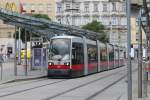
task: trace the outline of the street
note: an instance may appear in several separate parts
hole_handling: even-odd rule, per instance
[[[90,75],[89,76],[71,79],[51,79],[43,78],[34,80],[24,81],[17,82],[4,84],[0,85],[0,98],[3,100],[28,100],[26,99],[35,100],[127,100],[125,99],[120,99],[125,96],[126,96],[127,90],[127,84],[126,77],[127,69],[125,66],[123,67],[112,70],[99,73]],[[138,67],[133,67],[133,72],[134,72],[138,71],[135,69]]]

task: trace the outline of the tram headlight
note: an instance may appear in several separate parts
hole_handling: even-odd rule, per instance
[[[65,65],[69,66],[70,64],[71,63],[68,62],[64,63]]]
[[[53,65],[53,63],[51,62],[47,63],[50,65]]]

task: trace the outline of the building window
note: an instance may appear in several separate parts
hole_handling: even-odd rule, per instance
[[[39,12],[42,12],[43,10],[43,4],[39,4]]]
[[[103,12],[107,12],[108,11],[107,6],[107,4],[105,2],[103,5]]]
[[[70,4],[67,3],[66,6],[66,10],[69,10],[71,8]]]
[[[112,16],[112,25],[117,25],[117,20],[116,16]]]
[[[58,3],[57,4],[57,12],[60,13],[62,9],[62,4]]]
[[[86,3],[84,5],[84,10],[85,12],[89,12],[89,5],[90,4]]]
[[[125,12],[126,12],[126,4],[124,2],[122,5],[122,11]]]
[[[47,12],[51,12],[51,4],[47,4]]]
[[[79,10],[80,10],[80,3],[75,3],[74,9]]]
[[[90,17],[86,16],[84,18],[84,24],[86,24],[90,22]]]
[[[57,21],[61,24],[62,22],[61,17],[57,17]]]
[[[94,12],[98,12],[98,4],[96,2],[94,5]]]
[[[116,11],[116,3],[114,1],[112,4],[113,8],[112,11]]]
[[[31,4],[31,10],[35,10],[35,5],[33,4]]]
[[[8,38],[11,38],[11,32],[8,32]]]
[[[94,16],[93,19],[95,21],[99,21],[99,17],[98,16]]]

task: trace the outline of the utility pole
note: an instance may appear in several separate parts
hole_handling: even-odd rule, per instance
[[[142,37],[141,24],[141,10],[140,10],[138,18],[139,32],[138,31],[139,37],[139,50],[138,48],[139,53],[138,56],[139,54],[138,59],[138,97],[141,98],[142,98]]]
[[[128,31],[127,36],[127,49],[128,47],[127,54],[128,52],[127,57],[127,69],[128,83],[128,100],[132,100],[132,74],[131,59],[131,55],[130,57],[131,49],[131,22],[130,24],[131,20],[130,17],[131,19],[131,13],[130,15],[131,11],[131,8],[130,3],[131,5],[131,0],[126,0],[126,4],[127,14],[127,33]]]

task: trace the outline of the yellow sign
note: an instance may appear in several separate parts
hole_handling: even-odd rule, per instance
[[[20,8],[16,6],[18,6],[17,2],[10,0],[12,1],[8,0],[0,0],[0,8],[6,9],[7,10],[14,11],[18,12],[19,11],[18,8]]]

